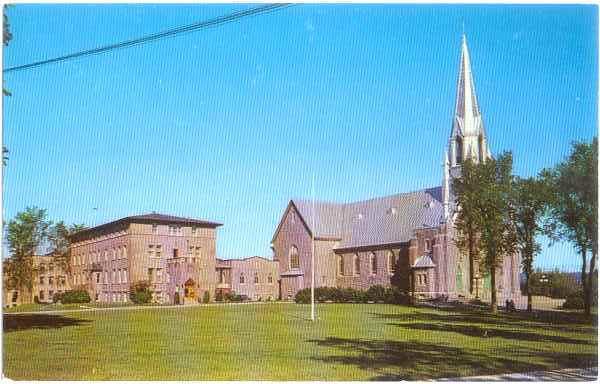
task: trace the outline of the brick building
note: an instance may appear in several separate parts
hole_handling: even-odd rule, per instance
[[[9,285],[7,281],[8,276],[5,272],[3,275],[3,300],[4,306],[12,306],[22,304],[37,302],[46,303],[52,302],[53,296],[57,293],[62,293],[71,289],[67,271],[64,265],[55,257],[54,253],[49,253],[44,255],[37,255],[33,256],[33,273],[32,290],[7,289]],[[5,261],[4,271],[6,271],[6,265],[7,261]]]
[[[303,200],[291,200],[285,210],[272,239],[274,258],[279,264],[281,297],[290,300],[298,290],[311,285],[311,258],[314,240],[315,286],[332,286],[365,289],[375,284],[390,285],[392,276],[396,275],[401,286],[422,296],[477,297],[486,298],[490,292],[490,280],[476,263],[469,263],[468,257],[461,255],[453,241],[455,237],[454,226],[456,211],[452,189],[452,179],[460,176],[461,163],[468,157],[477,163],[491,157],[475,91],[467,42],[463,36],[453,124],[444,160],[442,186],[350,203],[314,202]],[[498,271],[497,281],[500,300],[519,295],[519,279],[520,257],[516,254],[506,258]]]
[[[225,260],[217,259],[217,290],[224,294],[234,292],[237,294],[246,296],[250,300],[273,300],[279,298],[279,290],[278,283],[279,275],[278,270],[279,264],[275,261],[258,256],[241,259],[233,259]]]
[[[94,301],[107,302],[124,302],[129,300],[129,292],[131,284],[143,280],[148,281],[155,301],[163,303],[196,302],[208,291],[211,298],[214,297],[216,281],[215,267],[216,261],[216,230],[221,224],[208,221],[157,214],[152,214],[128,217],[77,232],[71,236],[71,286],[86,289]]]

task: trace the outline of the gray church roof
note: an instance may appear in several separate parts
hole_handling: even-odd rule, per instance
[[[313,211],[313,203],[308,200],[292,200],[309,229],[317,237],[336,238],[341,241],[338,248],[350,248],[375,245],[406,242],[413,237],[415,229],[423,227],[435,227],[439,226],[443,218],[442,192],[440,187],[427,189],[345,204],[324,202],[315,202]],[[316,229],[312,231],[313,221],[313,214]]]
[[[416,268],[428,268],[435,267],[435,265],[429,255],[423,255],[416,259],[414,265],[411,267]]]

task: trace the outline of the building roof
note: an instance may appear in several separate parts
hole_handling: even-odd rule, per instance
[[[225,268],[230,266],[232,261],[239,261],[243,262],[248,261],[255,259],[262,261],[270,262],[274,262],[274,260],[261,256],[251,256],[246,258],[238,259],[224,259],[218,258],[216,259],[217,263],[217,267],[221,267]]]
[[[76,232],[71,235],[73,237],[77,237],[80,235],[90,233],[95,231],[107,229],[115,225],[134,223],[155,223],[178,224],[195,225],[201,227],[215,228],[223,225],[220,223],[198,219],[181,217],[170,215],[154,213],[155,212],[149,214],[129,216],[93,227],[84,229]]]
[[[411,268],[430,268],[435,267],[435,265],[429,255],[423,255],[416,259],[414,264]]]
[[[346,204],[323,202],[313,202],[306,200],[292,200],[291,202],[297,209],[310,231],[316,237],[332,238],[341,240],[338,249],[408,242],[414,235],[414,230],[418,228],[439,226],[443,220],[442,190],[440,186],[408,193],[399,194]],[[313,233],[313,218],[315,229]]]

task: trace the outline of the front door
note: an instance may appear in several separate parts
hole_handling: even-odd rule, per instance
[[[196,297],[196,290],[195,283],[192,278],[188,279],[184,285],[184,304],[189,304],[197,302]]]

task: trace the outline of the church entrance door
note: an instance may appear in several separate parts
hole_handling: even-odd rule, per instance
[[[196,285],[193,279],[190,278],[185,282],[184,287],[184,304],[190,304],[195,303],[197,302],[196,297],[197,297],[196,292]]]

